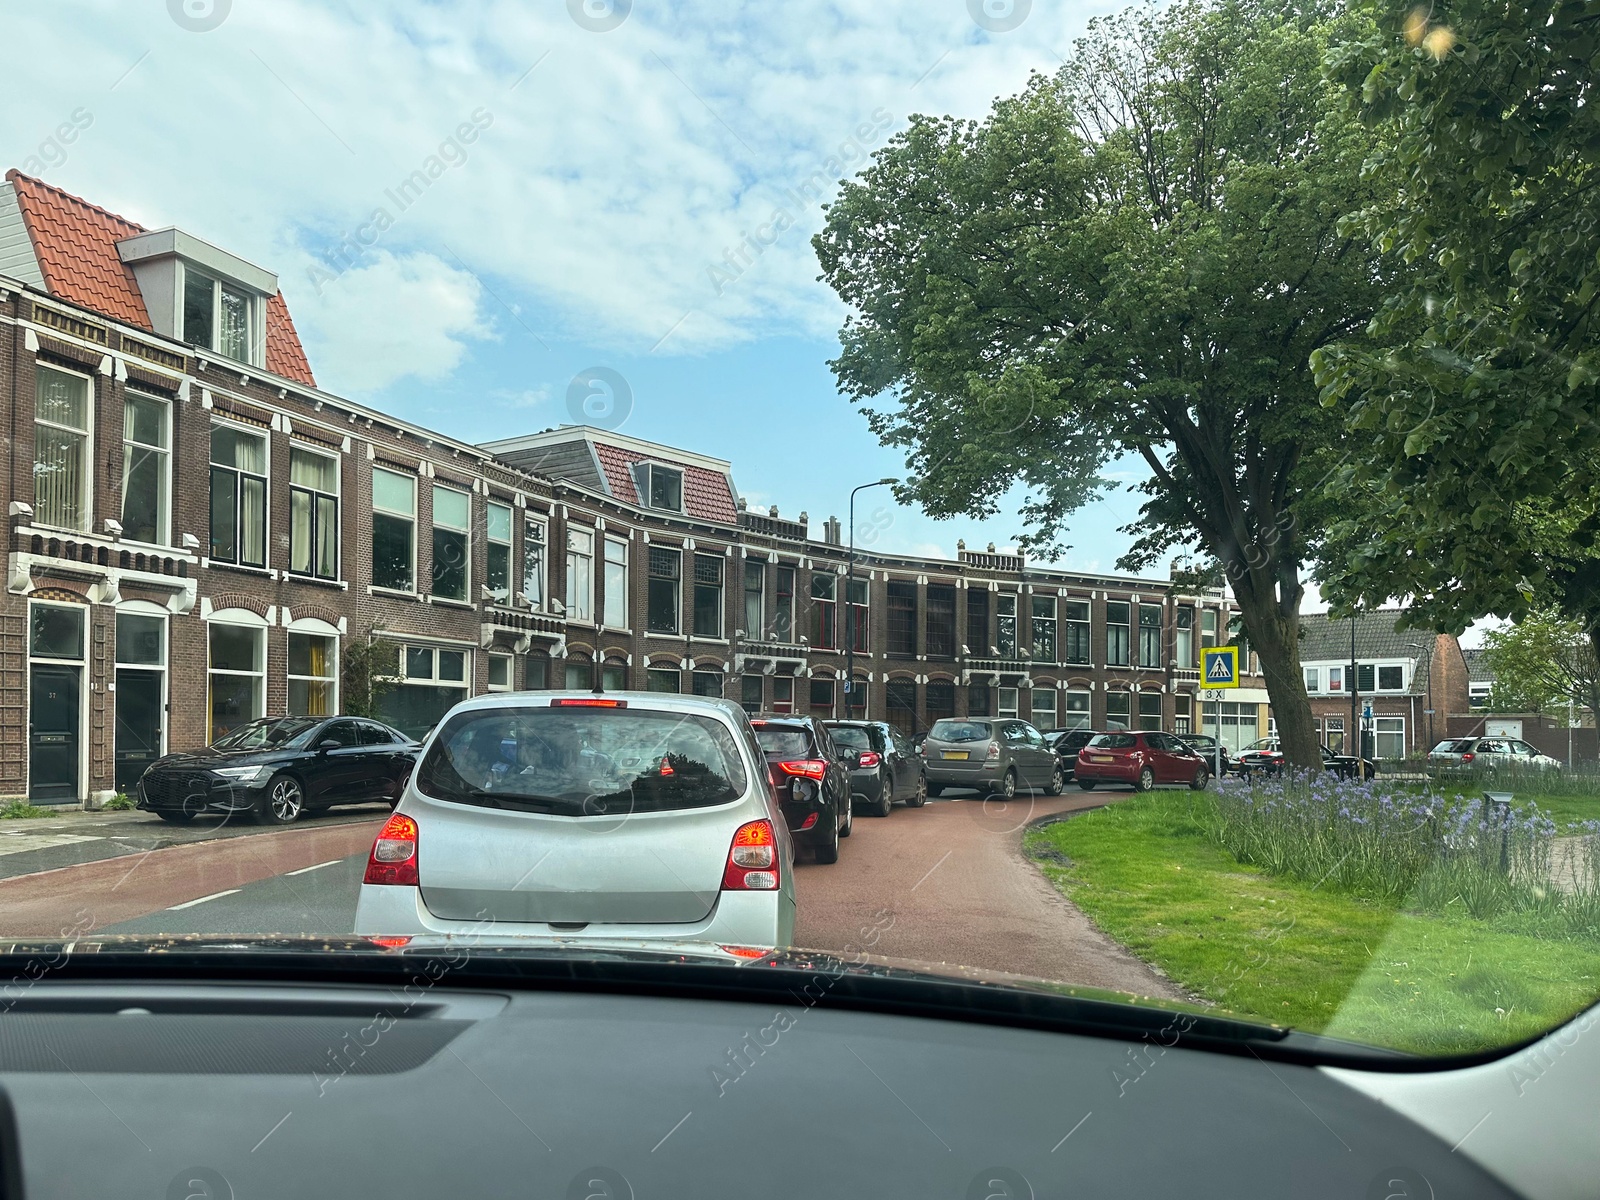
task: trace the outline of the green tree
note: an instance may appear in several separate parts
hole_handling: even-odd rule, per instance
[[[1600,423],[1596,420],[1600,285],[1600,122],[1595,93],[1600,52],[1600,0],[1443,0],[1429,8],[1380,10],[1369,35],[1339,47],[1329,61],[1351,104],[1381,135],[1370,169],[1394,184],[1351,218],[1403,284],[1384,300],[1366,339],[1323,348],[1312,359],[1327,402],[1348,409],[1353,427],[1372,441],[1372,452],[1342,472],[1333,491],[1347,520],[1330,535],[1341,551],[1324,555],[1325,591],[1337,605],[1412,594],[1440,628],[1458,628],[1485,612],[1516,616],[1550,603],[1592,628],[1600,617],[1600,574],[1594,555],[1600,510],[1593,469],[1600,461]]]
[[[1514,712],[1558,710],[1564,716],[1569,704],[1600,714],[1600,662],[1588,630],[1580,623],[1550,609],[1536,610],[1514,625],[1487,634],[1484,641],[1485,659],[1495,678],[1489,702],[1493,710]]]
[[[1118,566],[1142,570],[1172,548],[1198,544],[1228,576],[1265,677],[1288,756],[1302,766],[1321,761],[1297,655],[1303,564],[1326,518],[1317,485],[1338,462],[1345,415],[1319,406],[1308,355],[1329,342],[1357,337],[1374,310],[1382,281],[1360,239],[1339,232],[1339,218],[1372,202],[1372,183],[1360,174],[1373,140],[1322,73],[1329,43],[1362,31],[1331,10],[1262,0],[1186,1],[1097,20],[1054,78],[1034,77],[1021,95],[998,101],[984,123],[917,116],[841,194],[814,243],[825,279],[851,307],[833,368],[842,391],[861,404],[888,398],[867,417],[881,441],[905,448],[912,477],[899,492],[935,516],[990,515],[1020,485],[1029,547],[1057,549],[1067,517],[1106,485],[1099,472],[1111,456],[1137,454],[1150,469],[1133,548]]]
[[[378,718],[381,699],[395,686],[394,676],[397,668],[397,649],[395,643],[379,638],[380,626],[373,626],[365,638],[349,638],[342,649],[341,696],[344,714],[372,719]]]

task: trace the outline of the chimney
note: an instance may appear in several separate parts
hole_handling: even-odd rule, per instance
[[[987,553],[994,554],[996,550],[995,543],[989,542],[987,545]]]
[[[823,539],[825,543],[837,546],[842,544],[842,528],[841,523],[837,517],[831,516],[824,522],[823,531]]]
[[[772,518],[777,518],[779,514],[779,510],[777,504],[769,505],[769,516]]]
[[[740,512],[745,512],[748,508],[747,500],[741,496],[737,502],[737,510]]]

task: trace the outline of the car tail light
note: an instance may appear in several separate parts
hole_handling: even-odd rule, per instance
[[[800,760],[781,761],[775,764],[777,769],[790,776],[801,776],[821,781],[825,777],[827,763],[822,760],[806,759]]]
[[[818,818],[818,814],[814,812],[806,817],[798,828],[802,831],[811,830],[815,825]]]
[[[393,936],[372,936],[367,939],[370,943],[383,948],[400,948],[409,945],[412,939],[410,935],[395,935]]]
[[[997,760],[1000,754],[998,742],[991,741],[988,746],[985,757],[989,760]]]
[[[733,836],[724,875],[723,890],[776,890],[780,884],[774,828],[769,820],[761,819],[743,824]]]
[[[1461,756],[1461,761],[1464,763],[1470,762],[1474,760],[1474,754],[1471,752],[1464,752]]]
[[[879,766],[881,761],[880,755],[876,752],[871,751],[861,752],[860,759],[860,768],[875,768]]]
[[[720,949],[737,958],[751,960],[765,957],[774,952],[768,948],[722,944]]]
[[[570,697],[551,699],[550,707],[592,707],[623,708],[627,707],[627,701],[602,697]]]
[[[418,851],[418,825],[411,817],[395,812],[388,818],[374,842],[363,880],[363,884],[417,886],[419,882],[417,861]]]

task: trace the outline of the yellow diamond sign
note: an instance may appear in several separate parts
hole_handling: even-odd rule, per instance
[[[1214,689],[1235,688],[1239,687],[1238,646],[1206,648],[1202,649],[1201,674],[1201,687]]]

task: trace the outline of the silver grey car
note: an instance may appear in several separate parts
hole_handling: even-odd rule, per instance
[[[935,721],[922,746],[929,796],[940,796],[946,787],[976,788],[981,792],[1010,797],[1020,788],[1040,788],[1052,796],[1061,793],[1065,774],[1058,757],[1039,731],[1028,722],[1015,718],[948,718]]]
[[[482,696],[456,705],[428,737],[401,801],[374,842],[358,900],[354,932],[370,935],[466,934],[666,942],[693,941],[782,948],[792,944],[795,915],[792,842],[769,781],[767,763],[742,709],[722,700],[654,693],[541,692]]]

